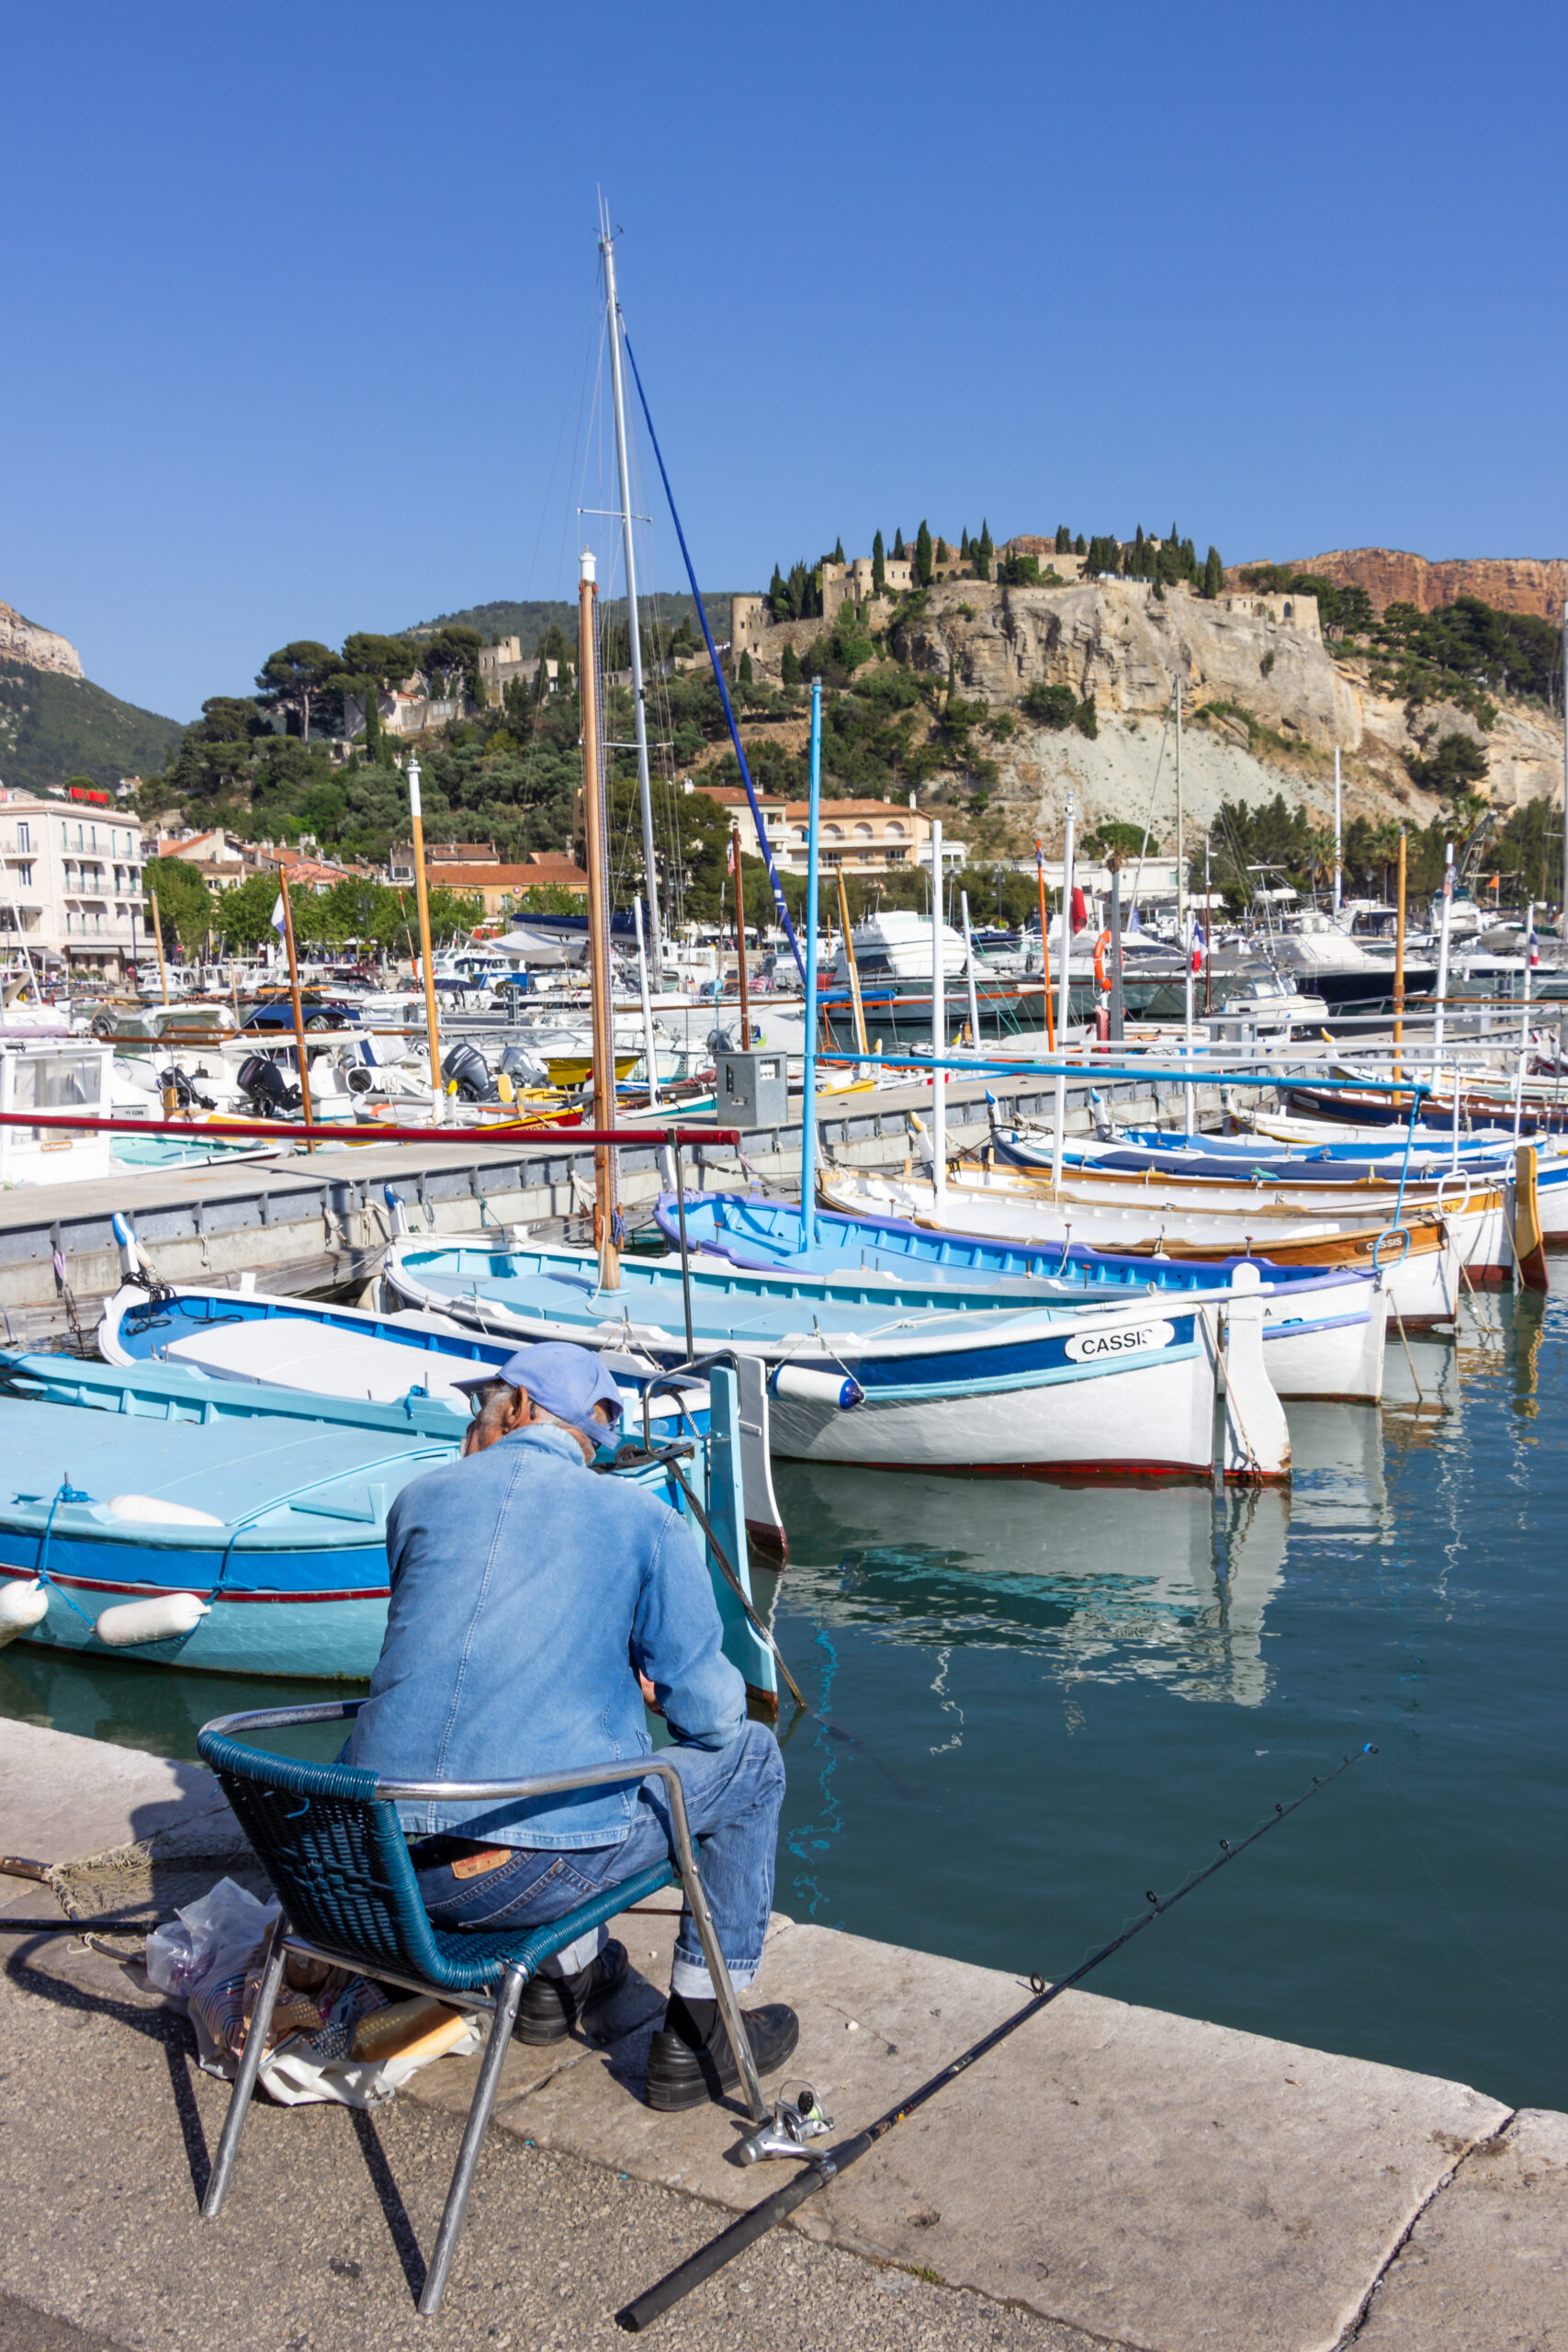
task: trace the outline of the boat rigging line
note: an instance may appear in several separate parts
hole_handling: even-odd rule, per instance
[[[799,2156],[804,2167],[790,2182],[750,2210],[669,2275],[615,2314],[617,2324],[629,2333],[640,2332],[871,2151],[875,2144],[1010,2036],[1073,1987],[1172,1907],[1288,1818],[1360,1758],[1379,1752],[1369,1741],[1325,1776],[1314,1775],[1311,1787],[1289,1804],[1276,1804],[1273,1815],[1240,1841],[1220,1838],[1220,1855],[1164,1899],[1148,1890],[1148,1909],[1063,1978],[1050,1984],[1039,1973],[1031,1976],[1032,1998],[859,2133],[832,2149],[813,2153],[807,2143],[833,2127],[820,2113],[815,2093],[807,2088],[794,2101],[780,2099],[773,2120],[740,2143],[743,2162],[774,2154]]]

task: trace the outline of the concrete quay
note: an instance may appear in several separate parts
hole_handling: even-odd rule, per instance
[[[1105,2343],[1155,2352],[1317,2352],[1353,2343],[1406,2352],[1563,2352],[1568,2346],[1568,2116],[1510,2109],[1468,2086],[1074,1992],[1024,2028],[659,2326],[686,2346],[996,2346],[1079,2352]],[[0,2241],[0,2344],[55,2352],[164,2343],[321,2352],[382,2345],[611,2345],[614,2311],[786,2177],[785,2167],[736,2168],[737,2116],[716,2109],[655,2118],[639,2098],[646,2041],[659,2014],[674,1924],[669,1894],[618,1922],[635,1973],[589,2038],[539,2052],[513,2045],[444,2313],[422,2324],[413,2310],[477,2062],[444,2059],[373,2115],[256,2106],[223,2220],[204,2228],[196,2211],[228,2092],[195,2071],[188,2030],[130,1964],[75,1938],[4,1931],[6,1920],[51,1914],[45,1887],[0,1880],[0,2191],[12,2224]],[[58,1865],[80,1910],[184,1900],[246,1851],[205,1771],[17,1723],[0,1724],[0,1846]],[[774,1917],[759,1992],[794,2002],[803,2018],[798,2066],[847,2137],[1023,2001],[1020,1978]]]
[[[88,1331],[120,1279],[111,1216],[126,1213],[162,1278],[174,1283],[236,1283],[244,1275],[271,1289],[298,1294],[366,1283],[377,1275],[394,1230],[386,1189],[400,1195],[412,1232],[457,1238],[524,1224],[535,1228],[581,1213],[592,1197],[592,1151],[559,1135],[485,1144],[344,1144],[338,1140],[276,1164],[241,1162],[206,1169],[152,1170],[51,1187],[17,1187],[0,1196],[0,1316],[14,1344],[46,1345],[76,1326]],[[931,1112],[930,1084],[826,1099],[818,1122],[824,1158],[841,1166],[900,1168],[914,1154],[910,1113]],[[799,1185],[799,1131],[786,1126],[745,1132],[739,1159],[731,1146],[699,1144],[682,1155],[688,1185],[710,1188],[748,1182],[752,1172],[775,1191]],[[987,1084],[1019,1117],[1049,1117],[1055,1095],[1046,1082],[1026,1075],[949,1085],[949,1138],[955,1150],[985,1140]],[[620,1150],[622,1195],[628,1209],[646,1208],[662,1187],[656,1130],[646,1144]],[[1150,1114],[1181,1089],[1151,1090],[1124,1080],[1101,1089],[1125,1119]],[[1088,1080],[1068,1088],[1068,1123],[1077,1132],[1089,1124]],[[1200,1112],[1218,1105],[1217,1087],[1195,1088]]]

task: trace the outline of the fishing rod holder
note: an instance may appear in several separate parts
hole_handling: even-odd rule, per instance
[[[829,2174],[834,2169],[831,2157],[827,2152],[812,2154],[808,2143],[825,2136],[834,2129],[833,2119],[823,2114],[818,2094],[810,2085],[804,2084],[794,2099],[779,2097],[771,2120],[760,2124],[739,2143],[736,2154],[740,2164],[748,2165],[771,2158],[793,2158],[814,2164]]]

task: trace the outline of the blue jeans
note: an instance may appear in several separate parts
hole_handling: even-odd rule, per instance
[[[700,1875],[731,1984],[739,1990],[750,1986],[758,1972],[772,1903],[777,1825],[786,1778],[773,1734],[749,1721],[735,1740],[716,1751],[673,1745],[660,1752],[680,1775],[692,1837],[700,1843]],[[412,1849],[421,1893],[433,1921],[445,1928],[547,1925],[602,1892],[674,1853],[664,1784],[651,1776],[642,1781],[628,1837],[615,1845],[570,1849],[518,1848],[512,1859],[475,1877],[457,1877],[452,1866],[454,1850],[472,1850],[468,1841],[431,1838]],[[715,1997],[712,1982],[689,1909],[681,1918],[671,1989],[689,1999]],[[545,1968],[548,1973],[571,1974],[590,1962],[603,1947],[606,1931],[600,1928],[564,1948]]]

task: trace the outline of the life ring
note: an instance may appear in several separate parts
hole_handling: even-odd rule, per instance
[[[1111,943],[1111,932],[1108,928],[1100,934],[1094,948],[1094,970],[1097,988],[1102,991],[1108,991],[1111,987],[1111,981],[1106,967],[1105,955]]]

